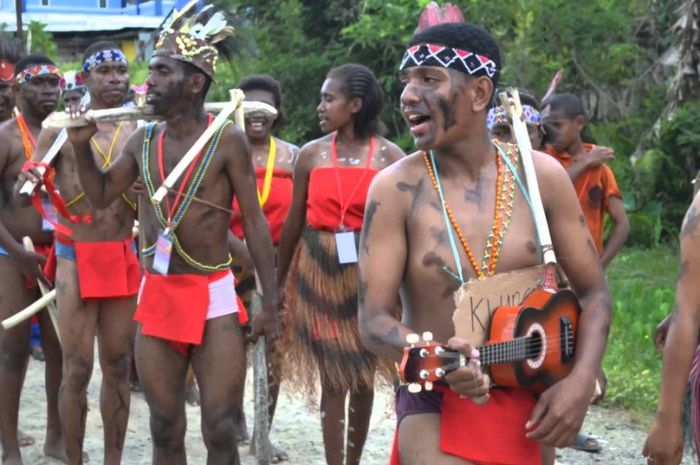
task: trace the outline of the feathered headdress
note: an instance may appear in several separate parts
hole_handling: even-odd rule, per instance
[[[14,81],[15,77],[15,69],[14,64],[22,57],[22,43],[5,33],[0,33],[0,81]]]
[[[64,91],[80,91],[84,93],[87,90],[84,84],[81,74],[78,72],[71,70],[64,73],[62,85]]]
[[[434,1],[431,1],[425,8],[420,17],[417,28],[415,32],[417,33],[423,30],[440,24],[449,23],[461,23],[466,22],[462,12],[459,7],[448,3],[441,7]]]
[[[192,64],[213,79],[217,58],[221,56],[229,61],[235,54],[238,48],[234,38],[235,32],[230,15],[209,5],[204,8],[197,14],[192,14],[193,9],[199,0],[192,0],[180,11],[175,10],[165,19],[160,36],[155,48],[154,56],[161,56]]]

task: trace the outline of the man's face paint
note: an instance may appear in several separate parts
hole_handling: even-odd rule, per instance
[[[28,106],[29,110],[37,116],[43,119],[56,109],[60,93],[60,77],[56,74],[43,74],[34,77],[20,85],[20,98]]]
[[[399,76],[404,87],[400,100],[402,114],[409,128],[417,147],[424,150],[444,147],[449,144],[460,131],[459,126],[463,124],[465,119],[462,115],[466,115],[464,98],[467,81],[466,77],[458,72],[438,67],[419,66],[406,68]]]
[[[92,67],[86,76],[86,85],[93,99],[98,99],[111,107],[117,107],[123,104],[127,96],[129,82],[128,65],[121,61],[105,61]]]
[[[177,102],[183,98],[185,79],[184,65],[172,59],[163,57],[153,57],[149,65],[149,73],[146,79],[146,83],[148,87],[146,95],[146,103],[152,105],[156,114],[163,115]]]
[[[12,116],[12,112],[15,105],[15,97],[16,95],[14,90],[12,81],[6,81],[0,80],[0,122],[10,119]]]

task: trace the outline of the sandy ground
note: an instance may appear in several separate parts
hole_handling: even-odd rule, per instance
[[[628,465],[645,463],[641,457],[640,452],[647,429],[649,418],[633,417],[624,411],[592,407],[583,429],[599,438],[605,450],[599,454],[590,454],[569,449],[557,451],[559,465],[607,464],[612,465]],[[291,396],[285,392],[284,385],[271,436],[272,441],[289,451],[291,464],[325,465],[318,412],[306,399]],[[22,449],[25,465],[55,465],[61,463],[44,457],[42,451],[45,420],[45,403],[43,377],[43,363],[31,360],[22,399],[20,415],[20,428],[37,439],[36,444]],[[377,392],[368,440],[363,458],[363,463],[373,465],[387,465],[394,427],[393,400],[389,391]],[[131,412],[123,463],[130,465],[150,464],[151,444],[148,428],[148,409],[142,394],[137,393],[132,396]],[[97,366],[89,387],[89,410],[85,448],[90,457],[90,464],[102,464],[102,427],[98,406],[99,384],[102,377]],[[188,426],[186,441],[188,463],[195,465],[206,464],[206,452],[199,429],[199,408],[187,406]],[[249,371],[246,392],[246,412],[252,433],[252,371]],[[242,465],[254,465],[254,458],[248,454],[247,447],[240,447]],[[687,456],[682,464],[688,465],[696,462]]]

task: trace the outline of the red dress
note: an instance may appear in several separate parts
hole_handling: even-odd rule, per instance
[[[279,244],[282,227],[289,211],[292,199],[292,174],[280,169],[274,169],[273,171],[269,196],[262,208],[268,223],[273,243],[276,247]],[[235,211],[232,217],[230,226],[231,230],[238,238],[243,239],[244,235],[240,207],[236,198],[234,197],[232,209]],[[258,190],[262,192],[264,182],[265,172],[265,168],[256,168],[256,174]]]

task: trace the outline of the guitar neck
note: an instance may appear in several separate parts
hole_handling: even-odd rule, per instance
[[[537,349],[537,339],[533,337],[530,336],[513,339],[508,341],[485,345],[478,348],[480,355],[479,360],[482,366],[486,366],[504,363],[521,361],[533,356]]]

